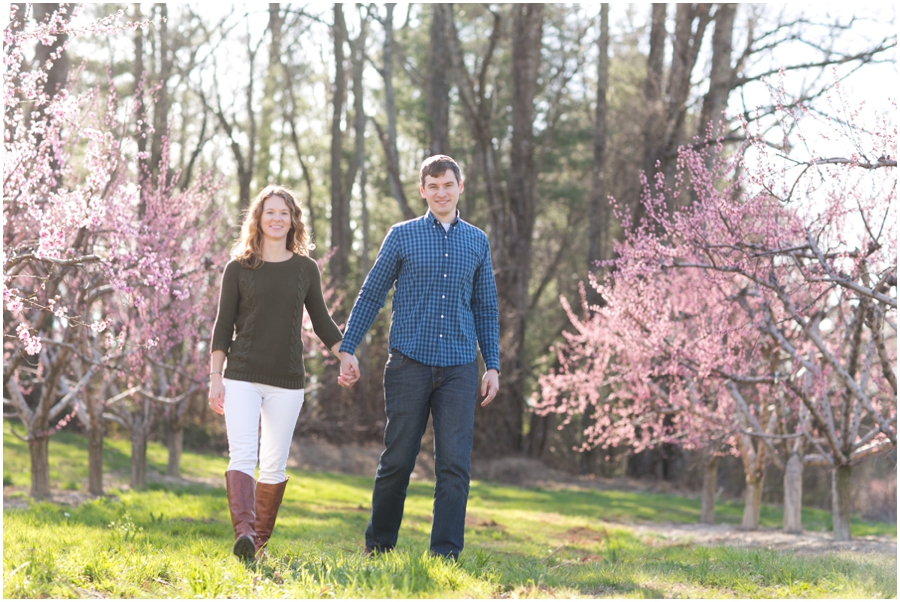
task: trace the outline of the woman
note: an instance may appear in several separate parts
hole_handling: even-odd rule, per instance
[[[318,266],[307,254],[312,249],[298,203],[289,189],[271,185],[262,190],[250,205],[242,226],[241,237],[232,250],[232,259],[225,267],[211,349],[209,403],[214,412],[225,415],[230,461],[225,475],[228,500],[235,536],[232,552],[241,559],[260,558],[272,532],[287,480],[285,472],[293,431],[304,400],[305,377],[301,331],[305,305],[316,334],[337,357],[342,336],[324,303]],[[350,387],[359,376],[354,370],[338,377],[340,385]],[[254,484],[254,472],[259,462],[259,482]]]

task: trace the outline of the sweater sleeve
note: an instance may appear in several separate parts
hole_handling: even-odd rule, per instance
[[[239,282],[239,275],[240,265],[234,261],[230,261],[225,267],[222,278],[217,315],[212,338],[211,352],[221,350],[228,354],[233,339],[235,322],[240,301]]]
[[[330,350],[337,343],[341,342],[343,338],[340,330],[334,321],[325,303],[321,287],[321,277],[317,264],[310,258],[306,267],[310,282],[305,301],[305,305],[315,332],[318,337],[326,346]]]

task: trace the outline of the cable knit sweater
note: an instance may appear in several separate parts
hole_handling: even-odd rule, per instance
[[[305,387],[305,372],[301,334],[304,304],[309,314],[315,333],[329,349],[342,340],[341,332],[331,317],[323,299],[320,274],[316,263],[310,257],[295,255],[284,262],[266,262],[257,269],[246,268],[233,260],[226,265],[222,279],[220,298],[213,335],[211,351],[221,350],[226,353],[227,361],[224,378],[253,382],[289,389],[300,389]]]

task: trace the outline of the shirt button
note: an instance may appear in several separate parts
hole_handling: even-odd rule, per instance
[[[438,336],[441,338],[444,336],[441,334]]]
[[[444,317],[444,315],[439,316],[443,319]]]
[[[442,299],[446,298],[444,297],[446,296],[442,295]]]
[[[446,254],[445,252],[445,257],[448,257],[449,255],[450,254]]]
[[[447,276],[447,274],[445,274],[442,276],[446,278]]]

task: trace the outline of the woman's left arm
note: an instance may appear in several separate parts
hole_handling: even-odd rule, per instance
[[[310,283],[305,301],[305,305],[310,316],[314,331],[320,339],[341,362],[341,372],[337,383],[346,388],[352,387],[359,378],[359,368],[355,357],[351,354],[339,351],[343,337],[327,308],[321,289],[321,279],[317,265],[313,263],[310,276]]]
[[[310,259],[309,263],[312,264],[308,272],[310,283],[306,296],[305,306],[310,318],[314,331],[321,341],[333,352],[339,347],[343,337],[340,330],[334,321],[325,303],[321,287],[321,278],[316,263]]]

